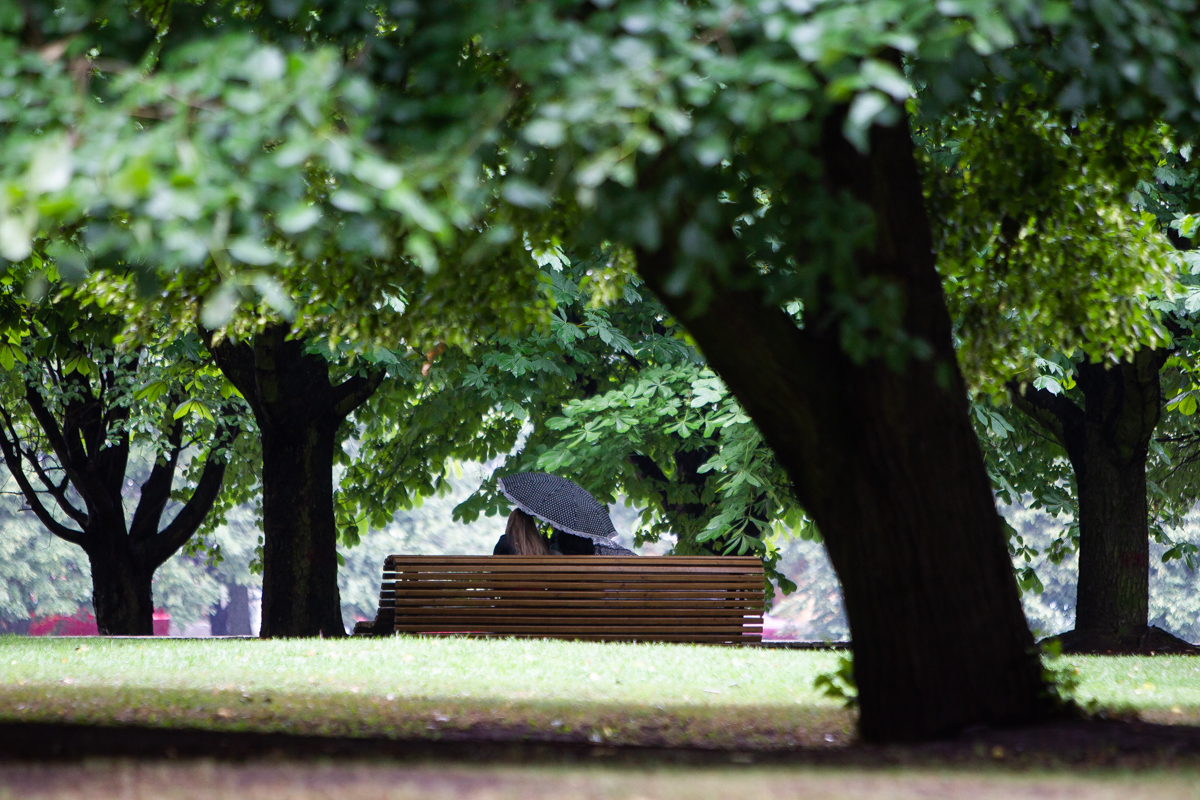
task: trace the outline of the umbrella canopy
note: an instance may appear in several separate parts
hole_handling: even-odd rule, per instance
[[[499,479],[498,484],[504,496],[524,511],[567,533],[588,538],[595,542],[611,547],[617,546],[612,540],[616,532],[606,507],[585,490],[570,480],[546,473],[521,473]]]

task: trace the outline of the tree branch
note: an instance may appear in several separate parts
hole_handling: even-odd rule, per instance
[[[94,462],[107,437],[101,400],[93,395],[91,381],[81,373],[77,371],[66,377],[64,392],[66,400],[64,405],[63,422],[64,437],[69,448],[76,448],[75,457],[81,464],[90,459]]]
[[[57,485],[38,461],[34,451],[21,449],[15,430],[5,412],[5,422],[17,450],[26,460],[33,469],[38,478],[46,488],[44,492],[51,495],[62,510],[82,527],[87,524],[87,515],[70,504],[66,497],[66,488],[69,484],[69,477],[64,476],[63,481]]]
[[[256,416],[260,419],[262,410],[257,393],[254,358],[254,353],[250,345],[243,342],[234,342],[226,337],[215,345],[213,332],[197,324],[198,334],[213,357],[215,363],[229,381],[234,385],[251,407]]]
[[[333,388],[334,403],[333,407],[334,413],[337,417],[343,419],[373,395],[379,387],[386,375],[385,371],[381,369],[373,369],[365,376],[357,375],[350,378]]]
[[[68,542],[84,547],[88,537],[84,532],[75,530],[57,521],[44,506],[24,472],[18,452],[20,443],[11,424],[11,419],[6,410],[0,409],[3,413],[6,425],[13,434],[13,439],[9,440],[9,432],[0,427],[0,448],[3,452],[6,465],[32,510],[39,520],[51,533]]]
[[[1084,422],[1084,412],[1078,405],[1062,394],[1054,394],[1046,390],[1033,388],[1031,384],[1021,384],[1013,379],[1005,384],[1014,405],[1056,440],[1058,444],[1068,450],[1067,431]]]
[[[127,428],[121,434],[118,444],[97,450],[96,462],[97,470],[110,496],[119,496],[122,491],[130,453],[130,436]],[[102,426],[106,437],[116,424],[126,422],[129,418],[132,405],[115,402],[107,402],[106,410],[102,411]],[[106,394],[111,394],[115,389],[117,382],[117,363],[115,353],[112,359],[112,368],[102,375],[99,381],[101,388],[101,403],[104,408]],[[135,373],[141,357],[135,354],[131,364],[123,368]]]
[[[162,461],[156,460],[150,475],[143,485],[140,498],[130,526],[130,538],[136,543],[153,537],[157,532],[162,513],[170,499],[171,486],[180,454],[182,450],[183,419],[173,420],[167,439],[169,449],[167,458]],[[168,408],[178,405],[178,399],[172,395]]]
[[[74,459],[75,455],[52,412],[47,408],[37,387],[26,380],[26,400],[30,406],[36,420],[45,434],[52,450],[69,475],[77,471],[86,464],[76,463]]]
[[[80,443],[72,446],[69,437],[65,436],[52,412],[47,408],[40,393],[35,385],[26,380],[26,399],[65,473],[81,496],[89,509],[89,515],[96,509],[101,509],[107,513],[112,511],[111,500],[97,480]]]
[[[230,445],[240,432],[236,425],[221,424],[213,440],[204,469],[193,493],[179,513],[161,532],[145,541],[134,545],[146,565],[156,569],[192,537],[211,509],[219,494],[228,462],[222,451]]]

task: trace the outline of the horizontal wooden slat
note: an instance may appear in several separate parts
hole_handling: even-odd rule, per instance
[[[596,556],[415,556],[393,555],[385,559],[385,565],[402,564],[466,564],[486,567],[497,564],[537,564],[594,565],[599,563]],[[718,567],[741,566],[761,569],[761,561],[753,556],[605,556],[602,563],[606,565],[621,565],[634,568],[650,568],[662,565],[681,565]]]
[[[664,565],[634,569],[627,566],[600,564],[570,566],[553,564],[526,564],[453,565],[439,564],[395,565],[386,572],[397,574],[434,574],[441,573],[496,574],[518,573],[531,574],[578,574],[595,575],[613,573],[638,576],[642,575],[651,576],[662,574],[684,574],[726,576],[762,576],[762,570],[738,567],[720,567],[692,565]]]
[[[554,616],[611,619],[653,618],[673,616],[682,617],[701,617],[740,618],[761,616],[761,612],[757,613],[746,608],[716,608],[710,607],[634,609],[615,609],[594,606],[588,607],[527,606],[517,607],[498,606],[486,608],[454,606],[431,607],[427,606],[392,606],[392,610],[399,616],[474,615],[479,618],[514,616]]]
[[[382,576],[384,581],[460,580],[464,579],[521,580],[546,581],[561,580],[589,580],[602,582],[616,579],[630,581],[649,582],[665,578],[697,582],[764,582],[763,573],[743,572],[734,572],[718,574],[698,571],[668,570],[635,573],[618,570],[589,572],[581,570],[576,571],[560,570],[511,570],[503,571],[431,570],[417,571],[388,572]]]
[[[636,584],[632,585],[612,584],[566,584],[547,587],[532,586],[526,583],[517,583],[505,585],[448,585],[433,583],[401,584],[393,588],[381,589],[381,597],[385,591],[389,596],[430,597],[457,597],[471,598],[524,596],[530,599],[552,600],[558,595],[562,599],[577,598],[581,599],[655,598],[688,597],[692,598],[733,599],[760,597],[765,594],[761,587],[713,587],[662,582],[657,585]]]
[[[689,596],[745,596],[765,594],[761,585],[713,586],[701,584],[678,584],[664,581],[626,585],[616,584],[567,583],[551,585],[537,585],[526,582],[515,582],[511,584],[489,585],[465,582],[460,582],[456,585],[445,582],[405,582],[382,584],[381,591],[393,592],[398,591],[404,594],[419,592],[448,594],[455,593],[465,596],[481,596],[485,593],[498,593],[511,594],[521,592],[546,599],[556,594],[577,594],[584,592],[610,596],[631,596],[637,593]]]
[[[754,605],[746,600],[726,600],[706,598],[694,598],[643,600],[617,599],[605,598],[599,604],[596,599],[558,599],[551,605],[558,608],[600,608],[622,613],[632,609],[693,609],[706,608],[742,610]],[[429,607],[492,608],[496,607],[513,608],[542,608],[550,606],[538,598],[505,598],[501,600],[486,598],[479,599],[459,597],[414,598],[406,595],[399,598],[388,597],[390,607]],[[761,606],[754,611],[761,612]]]
[[[512,619],[552,621],[569,621],[577,625],[614,625],[618,624],[645,625],[651,620],[673,620],[683,624],[689,620],[695,620],[697,625],[707,620],[726,625],[762,625],[762,619],[747,615],[742,610],[734,609],[732,613],[706,612],[696,609],[689,613],[639,612],[635,614],[621,614],[616,616],[582,608],[570,609],[560,609],[496,608],[484,610],[477,608],[439,608],[435,609],[408,609],[396,614],[396,621],[414,625],[430,620],[449,619],[505,622]]]
[[[398,620],[394,627],[397,632],[450,632],[525,633],[542,631],[550,633],[599,635],[604,634],[616,634],[644,636],[663,633],[691,633],[732,636],[747,633],[761,633],[761,628],[744,628],[739,626],[710,624],[702,625],[687,623],[680,621],[668,621],[655,625],[598,627],[587,625],[551,624],[535,620],[525,620],[502,625],[496,624],[483,624],[479,621],[426,623],[410,623]]]
[[[732,593],[701,592],[686,594],[679,592],[663,592],[659,593],[638,591],[616,592],[583,591],[579,592],[482,592],[466,594],[460,590],[450,591],[423,591],[401,592],[400,597],[418,600],[447,598],[452,599],[479,599],[499,603],[520,600],[535,600],[546,603],[577,599],[602,603],[617,602],[621,600],[675,600],[692,603],[709,602],[738,602],[753,605],[763,603],[765,596],[762,592]],[[396,593],[381,594],[381,599],[396,599]]]
[[[394,581],[459,581],[463,580],[509,582],[518,581],[541,582],[583,581],[603,583],[615,581],[622,582],[652,582],[664,579],[680,582],[721,584],[728,583],[753,583],[762,584],[763,578],[761,574],[744,573],[717,575],[696,572],[666,571],[650,573],[633,573],[621,571],[594,572],[576,571],[499,571],[495,572],[447,571],[427,571],[418,572],[396,572]]]
[[[650,636],[641,636],[610,634],[591,635],[585,634],[550,634],[546,633],[516,634],[511,633],[501,634],[458,632],[442,632],[417,631],[415,632],[402,632],[412,635],[435,637],[453,637],[495,639],[503,638],[526,639],[550,639],[575,641],[622,642],[665,642],[728,645],[758,644],[761,640],[761,636],[757,634],[744,636],[707,635],[689,634],[661,634]]]
[[[544,600],[560,598],[634,598],[643,596],[664,598],[679,597],[706,598],[747,598],[764,596],[764,589],[758,586],[722,587],[669,583],[664,581],[657,584],[562,584],[544,587],[521,583],[498,585],[422,583],[387,585],[381,588],[381,595],[394,596],[458,596],[466,598],[480,598],[492,596],[514,597],[522,596]]]
[[[448,623],[443,627],[434,627],[430,625],[408,624],[397,622],[394,629],[398,632],[472,632],[501,634],[506,633],[531,633],[544,632],[564,635],[571,634],[589,635],[616,634],[645,636],[659,634],[684,634],[690,632],[712,635],[720,634],[739,635],[749,630],[740,627],[711,625],[667,625],[631,627],[627,626],[584,626],[536,624],[487,625],[457,624]]]

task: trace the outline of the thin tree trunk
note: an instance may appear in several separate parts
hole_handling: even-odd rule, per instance
[[[1148,623],[1149,578],[1149,541],[1146,472],[1147,449],[1143,447],[1125,460],[1097,436],[1090,436],[1078,458],[1072,458],[1077,478],[1080,535],[1079,566],[1075,631],[1092,631],[1115,635],[1119,640],[1130,640],[1143,634]]]
[[[87,548],[91,568],[93,587],[93,605],[99,633],[103,635],[153,635],[153,607],[151,585],[154,571],[141,569],[123,541],[111,541]],[[122,531],[121,539],[126,539]]]
[[[251,629],[249,599],[249,590],[247,586],[236,584],[225,584],[228,600],[225,606],[217,608],[213,614],[209,616],[212,636],[246,636],[251,635]]]
[[[920,183],[906,126],[872,130],[870,156],[855,153],[832,122],[826,133],[825,171],[832,192],[849,191],[875,210],[875,251],[858,255],[861,276],[877,276],[900,288],[905,297],[904,330],[931,345],[933,356],[895,369],[877,357],[856,364],[843,349],[838,329],[814,321],[803,328],[757,293],[723,286],[697,315],[693,296],[665,291],[675,262],[670,249],[639,253],[639,269],[649,284],[686,325],[709,361],[742,403],[789,474],[798,497],[821,531],[842,584],[852,636],[862,735],[872,741],[909,741],[952,735],[974,724],[1005,725],[1036,721],[1050,712],[1039,659],[1019,601],[1019,595],[952,345],[950,322],[933,257]]]
[[[228,586],[229,602],[226,608],[226,629],[227,635],[244,636],[252,635],[251,625],[249,595],[249,587],[242,585],[234,584]]]

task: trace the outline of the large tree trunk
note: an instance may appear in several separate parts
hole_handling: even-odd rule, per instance
[[[813,321],[802,328],[758,292],[721,288],[697,315],[693,295],[671,295],[665,288],[675,260],[669,248],[639,255],[639,268],[650,285],[687,326],[707,358],[742,403],[789,474],[799,498],[820,529],[841,582],[852,635],[862,737],[875,741],[908,741],[951,735],[975,724],[1004,725],[1035,721],[1050,712],[1040,663],[1023,611],[981,452],[969,420],[967,398],[952,345],[950,320],[935,267],[921,189],[906,125],[872,131],[870,156],[855,153],[832,122],[825,134],[825,177],[832,192],[848,191],[875,209],[876,249],[857,258],[861,276],[877,275],[901,288],[905,297],[904,329],[932,346],[933,357],[893,368],[877,357],[856,364],[843,350],[837,327]]]
[[[337,578],[336,530],[333,502],[333,476],[334,438],[339,421],[320,403],[305,408],[299,403],[290,416],[293,423],[285,428],[262,427],[264,560],[262,621],[261,636],[344,635]]]
[[[126,546],[124,532],[119,539],[96,536],[92,540],[97,543],[86,550],[91,568],[93,587],[93,605],[99,633],[103,635],[153,635],[153,607],[151,585],[154,571],[141,568]]]
[[[1015,403],[1059,441],[1067,452],[1075,474],[1079,513],[1079,565],[1075,630],[1058,637],[1067,652],[1111,652],[1186,648],[1187,644],[1161,630],[1148,628],[1149,574],[1149,519],[1146,478],[1149,443],[1161,416],[1162,396],[1159,376],[1168,351],[1144,349],[1116,365],[1083,363],[1078,366],[1078,386],[1083,395],[1083,408],[1064,395],[1027,387],[1011,386]]]
[[[337,385],[330,384],[329,364],[323,357],[305,352],[304,341],[288,339],[288,326],[273,324],[255,336],[253,346],[226,341],[209,345],[220,368],[251,405],[261,432],[263,460],[263,518],[264,540],[261,637],[345,636],[337,579],[336,527],[333,503],[333,460],[337,429],[349,413],[372,394],[382,379],[382,373],[353,377]]]

